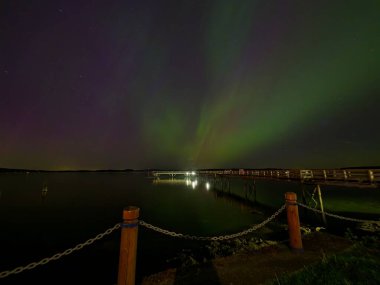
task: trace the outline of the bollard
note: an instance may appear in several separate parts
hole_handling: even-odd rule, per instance
[[[287,192],[286,194],[285,192],[286,208],[287,213],[288,229],[291,249],[295,252],[303,252],[302,240],[301,237],[299,217],[298,212],[297,197],[296,193],[291,192]]]
[[[123,209],[123,222],[121,226],[121,232],[120,253],[119,262],[118,281],[117,285],[134,285],[135,283],[136,258],[137,252],[138,221],[139,213],[139,207],[130,206]]]

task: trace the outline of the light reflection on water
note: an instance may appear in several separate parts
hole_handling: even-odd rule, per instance
[[[184,184],[187,186],[193,188],[191,189],[196,189],[199,185],[198,179],[196,177],[191,179],[190,178],[178,179],[155,179],[153,180],[153,184]],[[208,182],[204,182],[204,186],[206,190],[210,190],[211,186],[212,187],[210,182],[206,181]]]

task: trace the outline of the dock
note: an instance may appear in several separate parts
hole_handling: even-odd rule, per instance
[[[279,180],[291,182],[297,182],[307,184],[339,186],[363,188],[378,188],[380,184],[380,169],[370,169],[364,168],[366,169],[268,169],[234,169],[212,170],[203,170],[197,171],[198,175],[217,177],[237,177],[249,179],[260,179]]]

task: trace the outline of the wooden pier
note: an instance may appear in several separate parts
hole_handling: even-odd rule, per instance
[[[322,185],[337,186],[342,186],[354,188],[379,188],[380,184],[380,169],[373,169],[362,168],[358,169],[261,169],[257,170],[251,169],[234,169],[212,170],[201,170],[196,172],[201,176],[211,177],[215,179],[227,179],[235,177],[246,179],[250,179],[254,181],[255,186],[255,179],[265,179],[314,185],[313,196],[315,192],[318,196],[318,200],[319,208],[322,214],[322,219],[325,226],[327,226],[327,222],[324,209],[321,187]],[[253,187],[254,194],[256,197],[256,186]],[[304,190],[302,198],[306,201]]]
[[[272,169],[268,170],[240,169],[225,169],[221,170],[203,170],[197,171],[198,175],[212,176],[237,177],[252,179],[264,179],[279,180],[309,184],[355,187],[364,188],[378,188],[380,184],[380,169]]]

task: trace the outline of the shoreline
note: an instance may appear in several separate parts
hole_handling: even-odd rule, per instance
[[[243,253],[239,253],[223,257],[219,257],[207,262],[193,266],[172,268],[166,270],[158,273],[143,277],[141,284],[143,285],[196,284],[260,284],[284,274],[288,274],[320,260],[325,256],[329,256],[344,251],[352,246],[353,242],[348,239],[327,233],[316,232],[307,235],[303,238],[304,246],[304,253],[295,253],[291,251],[287,245],[283,244],[270,245],[261,249]]]

